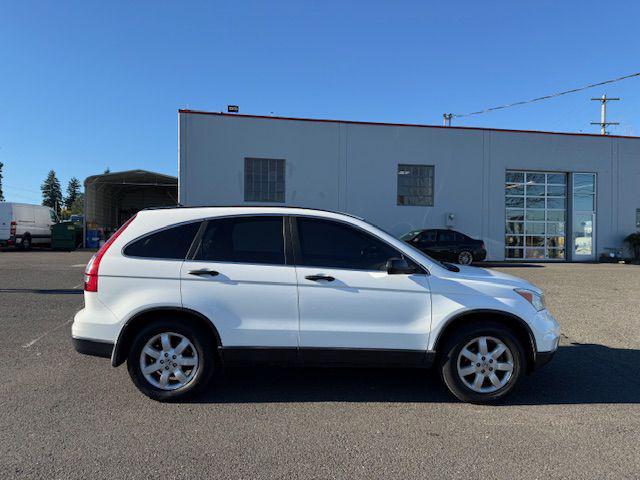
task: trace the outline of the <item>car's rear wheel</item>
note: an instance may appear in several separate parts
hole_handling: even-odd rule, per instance
[[[461,401],[481,404],[498,402],[512,391],[524,370],[525,354],[521,343],[511,330],[498,323],[492,321],[465,325],[446,341],[440,359],[440,370],[444,383],[453,395]]]
[[[473,261],[474,260],[473,255],[470,251],[462,250],[458,255],[457,259],[457,263],[458,263],[462,265],[470,265]]]
[[[129,373],[135,385],[140,391],[154,400],[165,401],[183,400],[195,393],[207,384],[213,372],[214,366],[214,342],[205,332],[193,325],[169,320],[157,320],[140,330],[133,341],[127,363]]]
[[[31,238],[29,234],[25,234],[22,239],[21,245],[22,249],[26,250],[30,250],[31,248]]]

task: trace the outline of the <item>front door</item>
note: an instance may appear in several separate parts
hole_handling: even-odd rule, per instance
[[[416,240],[413,245],[434,258],[439,258],[439,253],[436,248],[437,236],[437,230],[425,230],[416,237]]]
[[[284,240],[284,221],[282,216],[241,216],[208,220],[193,260],[186,260],[181,267],[181,289],[183,306],[204,314],[214,323],[219,332],[223,348],[236,347],[287,347],[294,355],[298,344],[298,305],[295,267],[286,260]]]
[[[425,273],[389,275],[384,267],[389,258],[404,256],[401,252],[369,233],[339,221],[307,217],[292,217],[296,269],[299,288],[300,344],[303,359],[317,349],[336,349],[337,353],[363,349],[378,350],[403,350],[407,352],[423,352],[427,349],[431,319],[431,302],[428,278]]]

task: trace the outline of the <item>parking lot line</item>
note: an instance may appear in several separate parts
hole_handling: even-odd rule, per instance
[[[22,346],[24,348],[29,348],[31,347],[40,340],[44,338],[55,331],[67,325],[73,321],[73,318],[72,318],[35,338],[30,341]]]

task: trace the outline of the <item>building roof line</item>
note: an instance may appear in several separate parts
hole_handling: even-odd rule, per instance
[[[613,135],[608,135],[604,136],[600,134],[590,133],[561,132],[533,130],[511,129],[481,127],[461,126],[447,126],[405,123],[394,123],[363,121],[307,118],[243,114],[216,112],[188,109],[178,109],[179,114],[190,114],[209,115],[227,117],[233,117],[290,121],[314,122],[323,123],[337,123],[357,125],[404,127],[429,128],[451,130],[466,130],[489,131],[512,133],[532,133],[537,134],[560,135],[606,138],[619,138],[640,139],[638,136]]]

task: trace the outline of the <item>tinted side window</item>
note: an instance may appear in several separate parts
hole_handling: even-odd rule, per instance
[[[128,245],[124,250],[124,254],[128,256],[144,257],[149,258],[176,259],[183,260],[186,256],[193,240],[200,226],[201,222],[194,222],[163,230],[144,237]]]
[[[423,243],[428,242],[435,242],[436,240],[436,231],[431,230],[431,231],[423,231],[420,237],[420,241]]]
[[[455,240],[455,233],[456,232],[443,230],[438,232],[438,241],[441,242],[454,242]]]
[[[379,270],[384,269],[387,260],[394,257],[402,257],[401,253],[371,235],[344,224],[337,222],[325,220],[298,218],[297,223],[301,257],[297,263],[301,265],[322,267],[343,268],[363,270]]]
[[[196,260],[209,261],[247,263],[260,264],[285,264],[283,225],[283,217],[237,217],[214,220],[210,220],[204,233],[196,255]]]

